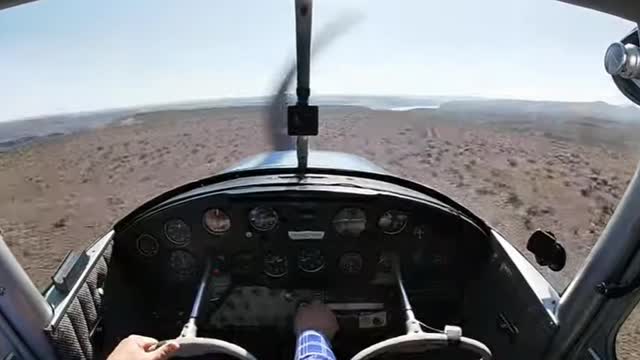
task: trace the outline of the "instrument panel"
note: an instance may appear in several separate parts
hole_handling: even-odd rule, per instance
[[[473,241],[465,234],[466,229],[455,215],[415,201],[383,196],[341,196],[311,192],[306,194],[254,194],[245,196],[205,197],[167,207],[142,220],[136,231],[135,249],[127,250],[133,260],[143,265],[142,271],[164,274],[163,279],[174,282],[196,282],[205,260],[215,258],[220,265],[219,271],[231,274],[234,284],[286,288],[322,288],[355,284],[389,284],[394,281],[391,275],[391,257],[397,255],[409,275],[420,279],[422,271],[427,270],[440,278],[456,278],[464,267],[455,265],[469,263],[465,259],[477,252],[462,250],[473,246]]]
[[[298,180],[284,177],[268,177],[262,186],[257,181],[233,180],[234,187],[224,184],[207,186],[173,196],[147,208],[115,230],[113,257],[126,281],[117,284],[133,289],[138,301],[152,312],[140,321],[157,337],[170,337],[178,333],[193,305],[193,298],[208,262],[211,268],[202,305],[199,328],[213,338],[220,334],[246,344],[240,337],[269,328],[290,334],[291,320],[299,303],[319,300],[328,304],[336,313],[344,333],[360,335],[349,337],[367,343],[374,337],[403,328],[404,321],[399,312],[398,286],[394,266],[399,265],[405,287],[413,303],[420,305],[417,315],[433,324],[457,323],[462,313],[466,284],[482,270],[478,267],[488,263],[489,239],[476,223],[447,205],[424,194],[391,184],[348,177],[327,177],[307,178],[302,186]]]

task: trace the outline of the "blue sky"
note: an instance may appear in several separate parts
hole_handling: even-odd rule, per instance
[[[144,0],[44,0],[0,12],[0,121],[34,115],[199,99],[261,95],[271,93],[279,74],[294,52],[293,0],[278,1]],[[422,0],[400,1],[378,0],[316,0],[314,6],[314,29],[318,29],[344,11],[357,10],[364,16],[361,23],[321,54],[312,66],[311,90],[317,94],[475,95],[488,97],[587,101],[601,100],[619,104],[628,103],[617,91],[603,70],[602,59],[606,47],[632,29],[632,23],[607,15],[549,0]]]

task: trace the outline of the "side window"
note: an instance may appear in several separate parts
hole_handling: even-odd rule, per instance
[[[621,328],[616,339],[616,354],[619,360],[625,360],[640,359],[640,307],[636,306]]]

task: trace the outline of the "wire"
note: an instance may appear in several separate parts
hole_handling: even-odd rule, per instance
[[[418,320],[416,320],[418,323],[426,329],[435,332],[440,333],[444,333],[444,331],[430,326]]]

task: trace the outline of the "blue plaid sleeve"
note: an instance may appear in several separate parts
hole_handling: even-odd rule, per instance
[[[295,360],[336,360],[334,353],[332,352],[330,342],[319,332],[312,330],[308,330],[303,332],[298,336],[296,349]]]

